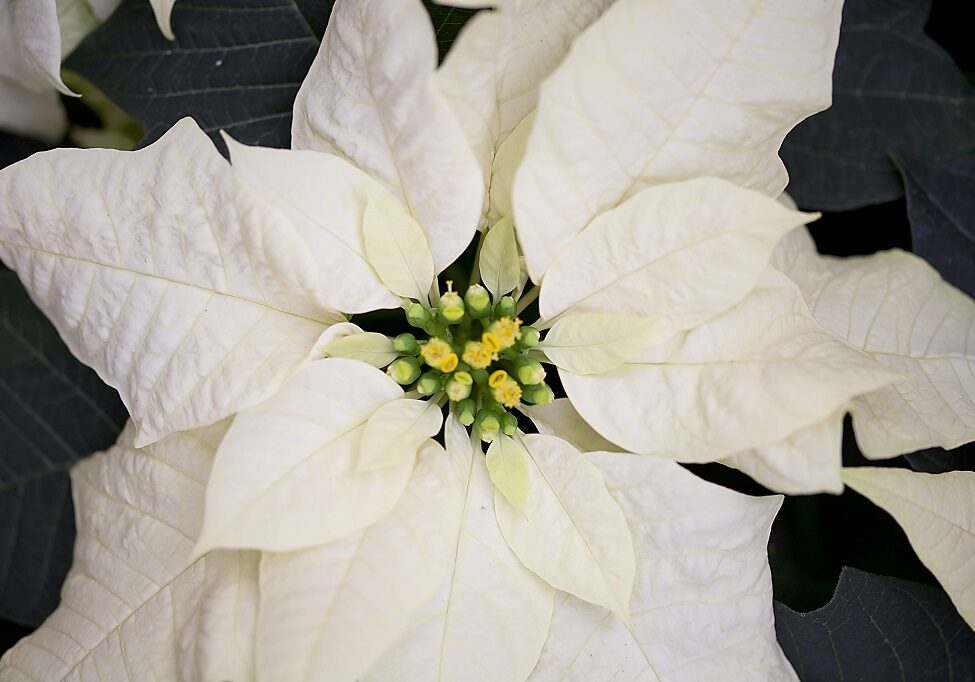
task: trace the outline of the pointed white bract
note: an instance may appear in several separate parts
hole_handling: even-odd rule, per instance
[[[497,490],[511,506],[521,513],[526,513],[525,507],[531,484],[530,463],[530,455],[518,437],[513,438],[500,433],[491,443],[486,454],[485,462],[490,478]]]
[[[565,390],[582,417],[602,435],[630,451],[663,456],[681,461],[714,461],[744,450],[776,442],[826,419],[855,396],[873,391],[900,379],[902,375],[878,363],[816,324],[795,285],[780,273],[769,271],[759,286],[737,306],[665,343],[642,352],[618,369],[607,374],[584,376],[559,371]]]
[[[159,28],[162,34],[169,40],[174,40],[175,36],[171,27],[171,13],[176,0],[149,0]]]
[[[599,453],[586,457],[599,468],[613,497],[621,505],[632,529],[637,562],[636,581],[630,606],[634,626],[630,630],[609,611],[562,593],[557,597],[551,632],[531,681],[595,680],[739,680],[754,679],[795,680],[795,675],[776,642],[772,608],[772,587],[766,549],[770,529],[782,497],[752,498],[700,480],[677,464],[658,458],[621,454]]]
[[[197,556],[215,547],[288,551],[319,545],[339,539],[378,521],[390,512],[409,480],[415,457],[415,450],[392,465],[374,472],[357,473],[361,438],[370,417],[383,405],[403,397],[402,389],[381,371],[360,362],[331,358],[307,364],[297,371],[272,399],[238,414],[218,451],[208,489],[204,525],[195,552]]]
[[[419,301],[427,301],[428,293],[434,281],[434,263],[429,245],[422,229],[413,218],[389,197],[375,196],[367,202],[362,219],[363,242],[367,259],[385,286],[394,294]]]
[[[846,484],[891,514],[904,530],[918,557],[939,581],[966,622],[975,629],[975,492],[975,471],[955,471],[935,475],[891,468],[860,467],[843,469],[843,479]]]
[[[375,471],[399,466],[405,461],[412,461],[421,444],[439,432],[443,422],[443,415],[440,407],[435,401],[403,399],[391,401],[379,407],[370,417],[362,434],[356,471],[361,472]]]
[[[436,272],[440,272],[468,247],[477,226],[484,197],[483,179],[462,130],[433,79],[438,56],[428,14],[417,0],[339,0],[334,6],[321,49],[297,95],[292,133],[292,148],[325,151],[343,156],[377,179],[403,204],[425,231],[432,250]]]
[[[501,682],[525,679],[535,665],[548,632],[552,609],[553,588],[523,566],[507,545],[498,527],[494,512],[495,492],[487,471],[480,446],[474,446],[467,432],[454,416],[446,424],[447,451],[462,489],[463,505],[457,535],[450,537],[454,550],[448,572],[436,593],[418,612],[400,642],[389,650],[364,679],[368,682],[412,682],[419,680],[445,682],[467,678],[476,671],[479,679]]]
[[[499,527],[510,547],[523,563],[551,585],[608,608],[625,620],[629,618],[629,601],[634,579],[634,564],[632,540],[622,510],[608,493],[599,471],[574,447],[558,438],[541,435],[530,435],[523,438],[531,459],[531,486],[524,513],[515,509],[498,493],[495,497],[495,508]]]
[[[497,150],[519,123],[535,109],[540,85],[567,53],[573,40],[610,4],[612,0],[500,0],[494,12],[480,12],[465,25],[437,73],[437,80],[464,130],[490,188],[493,184],[490,172]],[[476,7],[483,7],[485,3],[470,3]],[[464,3],[444,3],[460,7]]]
[[[119,391],[140,431],[135,444],[140,447],[172,432],[210,424],[273,394],[328,325],[342,319],[315,302],[312,295],[318,283],[315,267],[296,232],[278,213],[239,186],[208,139],[191,120],[185,119],[156,143],[138,152],[64,149],[38,154],[0,172],[0,258],[17,272],[34,301],[50,318],[73,353]]]
[[[53,0],[6,0],[0,4],[0,129],[19,134],[39,138],[52,143],[60,138],[66,126],[66,117],[57,93],[72,94],[60,78],[61,42],[57,9]]]
[[[421,451],[417,467],[399,503],[388,517],[367,529],[336,542],[297,552],[264,554],[261,564],[261,603],[257,655],[259,680],[358,680],[386,650],[405,632],[415,611],[430,598],[450,568],[449,562],[455,547],[463,488],[443,448],[431,440]]]
[[[376,181],[344,159],[333,155],[310,151],[291,151],[248,146],[238,143],[225,134],[233,170],[247,184],[248,188],[270,202],[295,225],[307,246],[307,250],[318,266],[320,283],[319,298],[328,308],[352,314],[399,306],[400,299],[386,288],[366,257],[362,231],[362,220],[367,204],[373,196],[389,197],[389,193]]]
[[[740,301],[758,282],[779,239],[795,227],[811,220],[814,216],[793,211],[758,192],[740,188],[721,179],[703,178],[649,188],[617,208],[601,215],[561,255],[546,273],[539,302],[541,318],[549,320],[565,312],[607,312],[654,317],[657,321],[656,343],[702,323]],[[525,236],[519,222],[519,235]]]
[[[804,428],[782,440],[731,455],[721,461],[742,471],[770,490],[788,494],[842,493],[843,485],[841,476],[842,460],[842,439],[844,408],[820,423]]]
[[[541,434],[554,436],[567,441],[582,452],[605,451],[616,451],[620,449],[601,436],[581,417],[567,398],[558,398],[545,405],[535,405],[521,404],[518,409],[529,417]]]
[[[76,510],[77,537],[73,564],[63,586],[60,606],[43,625],[0,659],[0,679],[13,681],[58,682],[65,680],[226,679],[247,680],[251,665],[255,587],[252,554],[223,552],[205,557],[190,565],[187,561],[202,518],[205,482],[214,451],[227,425],[220,425],[203,430],[175,434],[144,450],[132,449],[133,428],[127,428],[114,448],[78,463],[71,473]]]
[[[659,324],[657,319],[632,315],[582,312],[570,314],[559,318],[543,340],[536,348],[545,354],[551,363],[563,370],[582,375],[606,373],[618,368],[639,352],[652,345],[659,335]]]
[[[479,265],[481,279],[496,301],[516,288],[519,284],[521,269],[513,222],[509,216],[501,219],[490,228],[484,238],[479,256]]]
[[[899,250],[864,257],[840,259],[817,256],[810,240],[803,240],[779,256],[787,273],[799,284],[818,322],[872,356],[876,361],[904,373],[904,380],[853,401],[852,410],[857,440],[866,457],[889,457],[933,446],[953,448],[975,439],[975,301],[945,282],[938,273],[920,258]]]
[[[384,368],[399,356],[394,348],[392,339],[383,334],[375,332],[361,332],[338,336],[322,347],[322,354],[328,357],[342,358],[361,361],[377,368]]]
[[[777,152],[787,132],[799,121],[829,105],[833,61],[838,35],[842,1],[771,0],[720,6],[699,0],[617,0],[574,44],[568,56],[542,86],[534,128],[514,189],[516,223],[532,279],[538,282],[554,259],[596,216],[650,185],[704,176],[716,176],[776,197],[786,185],[786,172]]]

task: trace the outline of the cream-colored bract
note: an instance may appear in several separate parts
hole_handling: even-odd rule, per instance
[[[616,369],[653,343],[658,336],[659,323],[656,318],[622,314],[581,312],[560,317],[536,349],[544,353],[550,362],[561,369],[578,375],[603,374]]]
[[[228,679],[247,681],[253,679],[253,637],[257,606],[257,554],[248,552],[215,552],[189,565],[186,560],[202,521],[205,484],[215,448],[226,428],[225,424],[198,431],[176,434],[140,451],[131,447],[135,429],[128,426],[115,447],[79,463],[71,473],[76,511],[77,536],[73,564],[62,589],[60,606],[39,629],[0,658],[0,679],[12,682],[59,682],[63,680]]]
[[[807,2],[768,0],[720,6],[705,2],[647,2],[643,0],[617,0],[573,45],[570,53],[541,87],[537,113],[525,158],[516,178],[514,194],[516,226],[532,279],[537,283],[557,256],[596,216],[650,185],[707,176],[719,177],[776,196],[784,189],[788,177],[777,153],[784,136],[798,121],[828,106],[842,0]]]
[[[319,274],[296,229],[279,213],[241,185],[203,132],[186,118],[154,144],[138,152],[63,149],[39,154],[0,172],[0,258],[16,271],[37,305],[48,315],[73,353],[96,370],[105,381],[118,389],[139,430],[135,444],[141,447],[175,431],[205,426],[273,395],[327,326],[344,319],[315,300]]]
[[[432,27],[423,6],[414,0],[360,0],[335,4],[319,54],[297,95],[293,128],[292,148],[322,151],[343,156],[381,182],[426,231],[438,273],[457,258],[474,236],[482,206],[482,177],[460,126],[434,80],[437,56]]]
[[[571,444],[551,436],[530,435],[523,438],[531,461],[530,476],[531,484],[524,512],[515,509],[497,492],[495,496],[495,508],[499,526],[508,544],[525,565],[553,586],[610,609],[625,621],[629,620],[629,599],[633,584],[635,568],[632,541],[623,512],[610,496],[597,469]]]
[[[481,278],[496,301],[519,286],[521,273],[520,261],[513,222],[509,216],[500,220],[487,231],[478,257]]]
[[[61,63],[91,31],[110,16],[122,0],[0,0],[0,129],[52,143],[60,140],[67,126],[67,119],[58,94],[73,94],[60,78]],[[175,0],[150,0],[160,29],[171,41],[174,37],[169,27],[170,15]]]
[[[550,635],[531,680],[539,682],[605,680],[743,680],[750,679],[795,680],[795,674],[776,643],[771,600],[772,587],[766,548],[772,521],[781,503],[781,497],[751,498],[698,479],[677,464],[659,458],[595,452],[586,458],[599,469],[613,498],[622,508],[632,528],[637,565],[636,580],[630,606],[633,623],[629,629],[609,611],[562,593],[557,597]]]
[[[454,466],[442,447],[430,440],[419,453],[419,460],[408,486],[391,514],[371,527],[339,541],[296,552],[264,554],[260,566],[261,617],[257,640],[258,677],[262,680],[287,680],[314,682],[318,680],[358,680],[406,629],[415,611],[431,597],[450,569],[449,560],[454,550],[463,486],[454,473]]]
[[[682,461],[713,461],[741,451],[775,442],[826,419],[856,395],[872,391],[899,380],[902,375],[881,365],[819,326],[813,319],[795,285],[780,273],[767,271],[762,283],[740,303],[711,320],[663,344],[645,350],[618,369],[602,375],[584,376],[561,372],[564,387],[575,408],[600,434],[630,451],[658,455]]]
[[[526,568],[512,552],[501,534],[495,516],[495,489],[489,477],[480,443],[475,444],[455,416],[447,420],[445,432],[447,450],[462,490],[463,505],[456,535],[448,537],[453,547],[449,570],[437,592],[418,612],[399,643],[392,647],[364,678],[365,682],[413,682],[420,680],[443,682],[467,678],[475,670],[483,680],[524,680],[535,666],[551,620],[554,589]]]
[[[861,467],[843,469],[843,479],[846,484],[891,514],[904,530],[917,555],[942,585],[961,615],[971,627],[975,628],[975,506],[975,472],[959,471],[937,474],[918,473],[905,469]]]
[[[855,399],[852,408],[858,443],[866,456],[880,459],[935,446],[953,448],[975,439],[975,301],[945,282],[935,270],[918,257],[896,250],[863,257],[842,259],[819,256],[807,233],[801,233],[784,245],[777,256],[781,266],[799,284],[818,322],[865,351],[879,362],[905,373],[904,380],[880,391]]]
[[[357,361],[330,358],[306,364],[293,375],[272,399],[238,414],[218,450],[207,494],[205,522],[194,553],[198,556],[217,547],[244,547],[273,551],[289,551],[322,544],[345,537],[380,520],[390,512],[409,480],[417,451],[407,452],[394,464],[372,472],[358,473],[360,440],[370,418],[383,405],[403,397],[402,389],[381,371]]]
[[[511,506],[521,513],[526,514],[526,502],[531,488],[530,455],[519,439],[500,434],[490,445],[486,453],[485,464],[492,482],[497,490]]]

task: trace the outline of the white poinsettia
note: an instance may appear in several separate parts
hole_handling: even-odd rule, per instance
[[[430,23],[419,0],[338,0],[319,55],[297,97],[291,151],[247,147],[229,140],[229,165],[189,120],[140,153],[63,150],[36,156],[0,173],[0,250],[76,354],[119,389],[133,417],[132,444],[156,447],[235,414],[216,452],[193,559],[259,550],[257,616],[241,626],[255,653],[246,674],[262,679],[459,679],[476,669],[489,679],[599,679],[620,671],[639,679],[794,677],[775,641],[765,544],[780,498],[749,498],[696,479],[673,461],[727,461],[754,473],[777,454],[801,459],[853,400],[904,378],[815,322],[796,285],[767,264],[780,238],[811,218],[775,201],[786,181],[776,148],[792,124],[827,104],[841,3],[766,2],[716,18],[704,2],[505,0],[467,26],[440,71]],[[460,292],[437,277],[466,250],[480,228],[476,273]],[[346,316],[400,307],[405,311],[404,333],[391,339]],[[542,361],[556,365],[568,397],[555,400]],[[26,643],[16,650],[16,667],[43,666]],[[537,299],[541,321],[526,327],[519,318]],[[521,431],[516,410],[536,421],[539,435]],[[783,485],[804,483],[787,464]],[[88,599],[85,586],[69,584],[65,592]]]
[[[78,46],[84,37],[112,14],[122,0],[0,0],[0,129],[53,143],[61,138],[68,123],[58,94],[73,95],[72,91],[62,81],[60,73],[61,62]],[[161,31],[170,40],[174,39],[170,26],[170,13],[176,0],[149,0]]]

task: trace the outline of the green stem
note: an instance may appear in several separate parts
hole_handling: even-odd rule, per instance
[[[540,293],[540,287],[535,284],[519,301],[516,310],[516,314],[520,314],[537,299]]]

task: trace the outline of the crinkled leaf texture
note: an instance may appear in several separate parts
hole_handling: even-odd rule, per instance
[[[206,514],[196,555],[217,547],[291,551],[334,541],[377,522],[391,511],[408,482],[417,450],[400,450],[398,460],[379,470],[358,472],[360,445],[370,417],[388,402],[403,398],[403,390],[381,371],[359,361],[330,358],[308,363],[298,370],[272,399],[238,414],[218,452],[207,491]]]
[[[318,55],[296,98],[292,147],[322,151],[345,157],[380,181],[425,230],[437,273],[442,271],[469,245],[477,226],[484,197],[482,178],[465,136],[433,78],[437,63],[436,45],[429,17],[418,0],[361,0],[337,4]]]
[[[219,146],[219,131],[224,130],[243,143],[288,148],[293,102],[302,80],[314,58],[331,9],[332,0],[291,0],[281,3],[269,3],[264,0],[222,0],[218,3],[175,2],[172,17],[175,41],[164,38],[148,0],[128,0],[65,61],[66,67],[84,76],[141,123],[146,133],[142,145],[155,141],[183,116],[192,115]]]
[[[77,362],[60,340],[55,329],[32,304],[13,272],[0,268],[0,441],[3,445],[0,462],[0,548],[0,618],[37,626],[56,607],[58,591],[70,564],[74,530],[68,469],[75,461],[114,442],[127,417],[117,392],[101,383],[93,371]]]
[[[878,576],[845,566],[831,601],[818,610],[807,613],[797,613],[780,603],[775,604],[776,629],[782,648],[803,681],[826,682],[839,679],[888,680],[899,682],[935,682],[975,679],[975,633],[958,615],[945,594],[932,587],[900,579]]]
[[[17,271],[36,304],[53,322],[71,351],[120,392],[138,428],[136,446],[146,445],[172,432],[210,424],[273,394],[290,371],[302,360],[326,326],[343,318],[316,301],[317,271],[298,233],[280,214],[237,182],[227,165],[192,120],[185,119],[154,145],[138,152],[63,149],[40,154],[0,171],[0,258]]]
[[[561,592],[557,597],[551,632],[531,680],[544,681],[587,680],[697,680],[796,679],[775,640],[772,607],[772,586],[766,548],[771,526],[782,497],[752,498],[706,482],[672,462],[654,457],[625,454],[597,453],[586,456],[600,471],[613,498],[622,506],[632,532],[637,564],[636,581],[630,607],[634,626],[629,629],[609,611]]]
[[[261,680],[358,680],[405,630],[416,612],[433,594],[448,570],[455,543],[463,487],[454,470],[456,465],[439,444],[427,440],[408,486],[389,516],[369,528],[332,543],[296,552],[263,554],[260,581],[261,605],[257,644],[258,675]]]
[[[541,87],[537,113],[525,157],[515,180],[514,196],[516,225],[532,279],[538,282],[554,259],[596,216],[650,185],[711,175],[776,196],[786,187],[787,174],[776,152],[786,134],[799,120],[829,105],[831,69],[838,36],[841,1],[811,2],[804,0],[765,0],[739,5],[667,1],[617,0],[573,45],[567,57]]]
[[[480,443],[474,443],[456,417],[449,417],[445,431],[447,450],[463,501],[456,533],[448,537],[452,550],[447,573],[435,594],[419,610],[399,642],[389,650],[364,679],[368,682],[413,682],[417,680],[449,681],[468,678],[475,670],[481,680],[524,680],[535,665],[548,632],[552,613],[553,588],[523,566],[507,545],[495,519],[495,489],[489,477]]]
[[[845,4],[833,78],[833,104],[829,109],[802,123],[785,139],[781,153],[791,176],[789,190],[800,205],[834,212],[893,200],[903,195],[904,189],[890,156],[891,152],[922,155],[931,160],[943,160],[975,147],[975,90],[948,53],[925,33],[924,28],[931,4],[930,0],[859,0]]]
[[[859,467],[844,469],[843,476],[845,483],[891,514],[903,528],[917,555],[938,579],[962,616],[971,627],[975,628],[975,506],[975,472],[950,472],[934,475],[892,468]]]
[[[892,383],[902,377],[822,328],[813,319],[797,287],[782,274],[769,269],[760,285],[738,305],[661,345],[644,351],[610,374],[587,376],[559,372],[566,391],[579,413],[596,431],[629,451],[660,455],[681,461],[715,461],[743,450],[775,443],[828,418],[853,397]]]
[[[78,530],[74,562],[63,587],[61,605],[38,630],[0,658],[0,678],[13,682],[69,680],[222,679],[249,680],[257,602],[257,555],[244,552],[217,552],[189,565],[187,560],[201,521],[205,484],[215,446],[227,426],[219,425],[207,429],[173,435],[141,451],[132,449],[133,427],[126,430],[115,447],[78,464],[71,472]]]
[[[818,322],[865,351],[881,363],[904,373],[907,379],[853,401],[852,411],[858,444],[867,457],[883,458],[934,446],[953,448],[975,439],[975,302],[948,284],[922,259],[902,251],[884,252],[864,257],[839,259],[818,256],[809,234],[797,233],[776,256],[776,260],[800,286]]]

